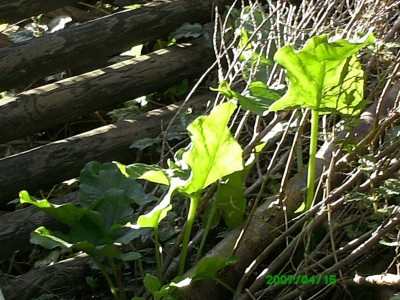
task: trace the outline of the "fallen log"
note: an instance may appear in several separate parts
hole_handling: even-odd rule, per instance
[[[52,230],[60,230],[64,228],[56,219],[50,217],[40,210],[32,206],[31,206],[6,214],[0,217],[0,260],[9,259],[16,251],[23,253],[30,251],[34,246],[30,243],[30,233],[38,228],[38,227],[43,226]],[[79,192],[75,192],[63,197],[52,199],[51,202],[55,204],[72,203],[78,204],[79,200]]]
[[[205,23],[211,20],[213,4],[222,5],[228,0],[213,1],[209,0],[182,0],[180,1],[157,1],[142,6],[138,9],[125,11],[74,26],[27,41],[0,49],[0,90],[7,90],[16,86],[26,85],[37,79],[70,69],[90,61],[95,61],[100,58],[116,54],[129,49],[133,46],[149,42],[167,36],[184,22],[196,22]]]
[[[2,99],[0,106],[0,115],[4,116],[0,120],[0,143],[2,143],[49,128],[53,126],[97,110],[103,107],[125,102],[131,99],[164,89],[178,83],[187,78],[192,78],[203,73],[213,60],[213,52],[199,41],[193,44],[180,45],[128,60],[94,71],[36,88],[6,99]]]
[[[80,256],[64,260],[52,265],[47,266],[43,268],[32,270],[25,274],[15,277],[7,276],[3,276],[0,283],[0,287],[5,299],[10,300],[33,299],[41,295],[54,293],[54,294],[62,296],[62,299],[73,299],[79,297],[79,293],[84,289],[87,288],[85,277],[89,270],[89,267],[87,263],[90,259],[85,255],[80,255]]]
[[[132,162],[132,151],[129,147],[133,141],[146,137],[156,137],[172,118],[182,103],[177,103],[136,116],[128,117],[112,125],[105,126],[62,140],[57,141],[19,154],[0,159],[0,205],[6,205],[9,200],[16,198],[21,190],[33,191],[51,186],[65,180],[79,176],[79,172],[87,162],[94,160],[105,162],[115,160],[123,162]],[[188,101],[188,105],[200,109],[210,98],[210,94],[203,94]]]
[[[5,0],[0,0],[0,23],[11,23],[16,22],[29,17],[38,15],[49,11],[69,5],[79,4],[80,0],[54,0],[50,1],[46,0],[15,0],[11,1]]]

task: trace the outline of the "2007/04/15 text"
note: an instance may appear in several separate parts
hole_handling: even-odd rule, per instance
[[[316,285],[320,284],[335,285],[336,283],[336,275],[266,275],[266,285],[292,285],[290,284],[301,285],[312,284]]]

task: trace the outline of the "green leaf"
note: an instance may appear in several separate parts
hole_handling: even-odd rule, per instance
[[[137,221],[137,225],[139,228],[146,227],[157,228],[159,223],[167,214],[169,210],[171,210],[172,206],[170,205],[171,199],[171,195],[175,188],[175,186],[171,187],[168,193],[161,202],[148,213],[139,217]],[[133,228],[137,228],[135,225]]]
[[[103,255],[108,258],[119,259],[120,259],[122,254],[121,252],[116,245],[112,244],[105,244],[107,245],[96,246],[95,248],[97,253],[99,253]],[[77,246],[83,247],[83,245],[91,246],[90,245],[89,243],[83,242],[84,243],[80,243],[76,246],[73,247],[79,247]],[[83,251],[84,251],[82,248],[80,249]]]
[[[35,200],[31,198],[27,191],[21,191],[19,194],[21,203],[28,203],[33,205],[45,212],[48,215],[55,218],[59,221],[71,227],[75,226],[87,211],[87,209],[82,208],[78,208],[72,204],[68,203],[67,204],[59,205],[52,204],[45,199],[41,200]]]
[[[112,225],[117,224],[125,223],[124,218],[129,216],[133,214],[133,210],[131,207],[129,199],[124,191],[114,188],[109,190],[97,201],[96,205],[91,208],[99,213],[102,217],[104,225],[106,229],[110,229]]]
[[[153,293],[157,291],[161,288],[161,284],[160,280],[156,277],[150,274],[146,274],[144,279],[144,283],[146,287],[149,291]]]
[[[129,253],[124,253],[121,255],[121,259],[124,261],[133,261],[138,259],[142,257],[140,253],[138,252],[127,252]]]
[[[243,168],[242,149],[238,143],[231,134],[227,125],[233,112],[236,108],[235,104],[228,102],[217,106],[212,111],[209,116],[203,116],[196,119],[188,128],[192,143],[190,149],[182,154],[182,160],[190,167],[191,175],[185,186],[178,190],[187,194],[192,194],[200,191],[221,178]]]
[[[272,90],[266,86],[263,82],[259,81],[255,81],[255,82],[250,83],[249,88],[250,92],[253,97],[256,97],[261,99],[266,103],[272,103],[277,100],[281,98],[283,94],[283,91],[279,90]]]
[[[199,261],[195,267],[191,270],[189,277],[193,279],[193,281],[205,279],[211,279],[215,277],[216,272],[225,267],[234,264],[238,262],[238,258],[234,257],[223,258],[217,257],[208,257],[210,258],[205,258]]]
[[[109,190],[113,188],[123,190],[129,199],[131,204],[135,203],[141,206],[155,200],[155,197],[144,192],[140,184],[131,178],[127,178],[120,170],[116,163],[109,163],[101,164],[97,162],[89,162],[80,173],[80,189],[81,201],[83,206],[91,206]]]
[[[242,223],[247,203],[245,196],[244,198],[243,179],[243,172],[236,172],[226,177],[219,185],[216,195],[216,202],[217,206],[221,213],[226,223],[230,228],[234,228],[238,226]]]
[[[33,232],[31,234],[30,242],[34,244],[38,244],[47,249],[52,249],[58,247],[62,248],[63,250],[67,250],[71,248],[72,248],[73,244],[69,243],[62,239],[54,235],[51,231],[47,229],[43,226],[42,226],[38,228]]]
[[[59,205],[52,204],[45,199],[40,201],[33,200],[26,191],[20,192],[20,199],[21,203],[28,203],[32,204],[51,216],[70,227],[70,231],[66,234],[56,233],[51,233],[52,235],[62,239],[67,242],[73,244],[86,241],[94,245],[102,245],[108,243],[112,243],[114,239],[124,235],[127,229],[123,229],[113,230],[113,224],[123,224],[126,222],[125,218],[129,216],[134,212],[129,204],[129,200],[123,191],[115,189],[111,189],[95,202],[90,209],[77,207],[70,203]]]
[[[355,55],[361,48],[374,43],[375,37],[371,34],[358,42],[352,43],[345,40],[338,40],[329,44],[327,35],[323,35],[314,37],[305,45],[303,49],[297,52],[290,46],[286,46],[278,50],[273,59],[287,70],[288,91],[283,97],[270,106],[270,111],[276,111],[285,109],[302,108],[309,108],[325,113],[334,111],[339,113],[351,115],[359,113],[360,109],[359,105],[363,98],[363,73],[360,65]]]
[[[112,239],[110,230],[104,225],[102,216],[98,212],[94,211],[88,210],[76,224],[75,224],[64,238],[75,244],[84,241],[86,241],[94,245],[102,245],[105,243],[112,243]]]
[[[241,105],[242,109],[247,110],[259,115],[264,115],[273,101],[270,99],[259,97],[247,97],[240,94],[231,89],[228,82],[224,80],[219,84],[218,88],[214,89],[215,88],[210,88],[211,90],[219,92],[225,96],[229,99],[233,99],[239,101],[240,105]]]
[[[169,185],[169,179],[162,168],[156,165],[147,165],[139,163],[137,163],[126,166],[126,172],[128,176],[128,178],[140,179],[144,179],[152,182],[167,185]]]
[[[192,142],[187,148],[178,150],[175,156],[175,161],[169,161],[170,170],[166,171],[170,181],[170,188],[167,194],[161,202],[151,211],[145,215],[140,216],[137,222],[137,226],[142,227],[149,227],[156,228],[160,222],[171,208],[170,202],[172,196],[176,190],[187,195],[193,194],[200,191],[221,178],[243,168],[242,151],[240,146],[231,134],[227,125],[233,112],[237,106],[232,103],[228,102],[218,106],[212,110],[209,116],[203,116],[196,119],[188,128]]]

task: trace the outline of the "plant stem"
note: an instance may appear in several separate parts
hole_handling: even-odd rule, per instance
[[[216,201],[213,201],[211,205],[211,209],[204,232],[201,242],[198,249],[195,262],[199,262],[197,261],[199,260],[206,241],[208,234],[210,231],[212,224],[213,219],[215,214],[217,210],[217,206]]]
[[[117,284],[118,288],[119,299],[122,300],[126,300],[126,295],[123,287],[122,280],[120,272],[117,267],[112,257],[107,257],[108,259],[108,261],[112,271],[114,279],[114,282]]]
[[[105,277],[110,289],[114,299],[118,300],[119,299],[117,290],[112,280],[109,275],[108,276],[107,270],[98,260],[93,257],[95,256],[91,256],[92,260],[97,267],[99,268],[103,275]]]
[[[318,136],[318,132],[319,112],[315,110],[312,110],[311,115],[311,123],[310,146],[309,156],[308,171],[307,194],[305,205],[305,211],[308,211],[311,207],[314,198],[315,180],[316,157],[317,149]]]
[[[191,230],[195,219],[196,213],[197,208],[200,196],[199,192],[196,193],[190,196],[190,204],[188,216],[182,244],[182,249],[180,259],[179,267],[178,271],[178,275],[183,275],[184,271],[186,258],[187,254],[188,245],[190,240]]]
[[[157,275],[158,279],[162,282],[163,281],[162,274],[161,257],[159,240],[159,236],[158,225],[154,227],[155,243],[155,251],[157,266]]]

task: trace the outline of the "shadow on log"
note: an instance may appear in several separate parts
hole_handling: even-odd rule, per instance
[[[94,61],[100,58],[112,55],[129,49],[133,46],[156,40],[167,36],[184,22],[195,22],[206,23],[210,21],[212,15],[211,11],[215,3],[222,5],[230,1],[192,0],[182,1],[156,1],[142,6],[138,9],[125,11],[74,26],[21,43],[11,45],[0,50],[0,90],[7,90],[16,86],[26,85],[37,79],[70,69],[90,61]]]
[[[50,0],[52,1],[44,0],[14,0],[10,1],[6,0],[0,0],[0,23],[11,23],[19,21],[23,19],[38,15],[55,9],[70,5],[74,5],[80,2],[80,0]]]
[[[12,277],[5,279],[3,276],[0,286],[6,300],[29,300],[39,296],[40,295],[53,293],[61,296],[61,299],[75,299],[84,288],[87,288],[85,277],[89,270],[88,263],[89,259],[85,254],[77,257],[58,262],[58,263],[40,269],[32,270],[25,274],[20,276]]]
[[[203,42],[200,40],[192,44],[179,45],[118,63],[107,67],[30,90],[11,98],[2,99],[0,107],[0,115],[5,116],[0,119],[0,143],[2,143],[44,130],[53,126],[97,110],[103,107],[120,103],[167,88],[176,84],[187,78],[192,78],[201,74],[213,63],[213,51],[206,47]]]
[[[137,116],[127,118],[114,124],[101,127],[91,131],[45,145],[19,154],[0,159],[0,173],[2,177],[0,184],[0,205],[6,205],[9,200],[16,198],[20,190],[32,191],[54,185],[68,179],[79,176],[79,172],[87,162],[94,160],[103,161],[110,161],[117,160],[123,162],[131,161],[132,150],[128,149],[133,141],[147,137],[155,137],[169,123],[181,104],[178,103]],[[210,94],[205,94],[191,99],[187,104],[196,109],[205,105],[210,98]]]
[[[33,246],[29,241],[31,232],[37,229],[38,227],[43,226],[52,230],[60,230],[64,228],[56,219],[50,217],[33,206],[31,206],[6,214],[0,217],[0,260],[4,260],[10,258],[17,251],[21,253],[27,252],[31,250]],[[73,203],[75,204],[79,203],[79,192],[75,192],[63,197],[52,199],[51,202],[55,204]]]

